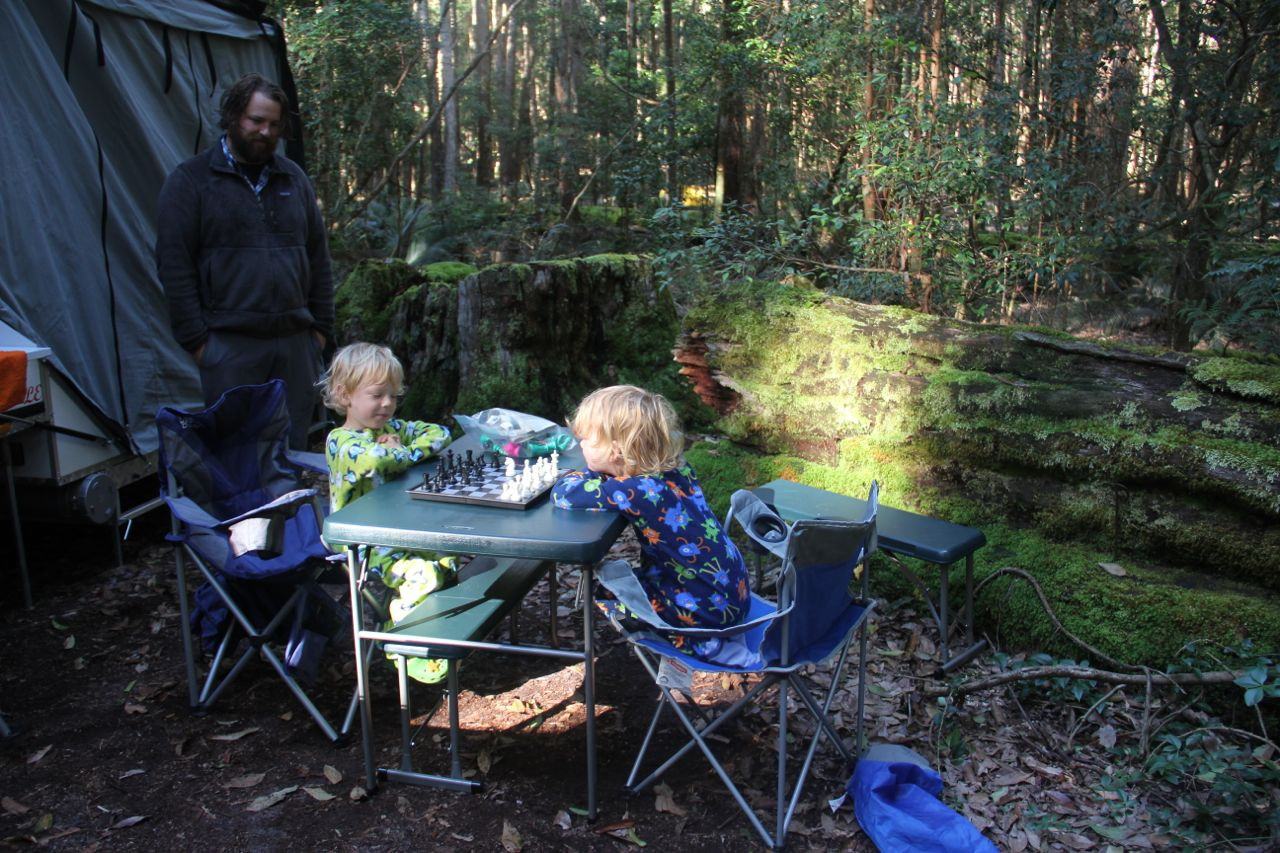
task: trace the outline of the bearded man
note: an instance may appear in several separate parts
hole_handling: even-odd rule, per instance
[[[226,91],[221,102],[222,135],[208,150],[180,164],[166,179],[159,197],[156,252],[158,274],[167,296],[174,337],[192,356],[198,366],[206,405],[212,405],[228,388],[280,378],[286,383],[291,424],[290,445],[304,450],[317,403],[316,382],[323,368],[322,355],[334,327],[333,286],[325,230],[313,185],[298,165],[276,152],[288,110],[288,98],[281,88],[255,73],[240,79]]]

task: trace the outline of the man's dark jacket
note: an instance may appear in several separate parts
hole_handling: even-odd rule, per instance
[[[159,200],[156,251],[158,273],[167,295],[175,338],[185,349],[196,350],[214,329],[264,337],[278,337],[314,328],[332,341],[334,321],[333,286],[325,233],[313,186],[297,164],[278,154],[267,164],[268,180],[259,196],[229,164],[219,143],[179,165],[165,181]]]

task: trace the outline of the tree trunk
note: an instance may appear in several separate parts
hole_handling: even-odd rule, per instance
[[[747,141],[747,112],[744,80],[735,57],[743,50],[744,35],[740,26],[736,0],[723,0],[721,38],[725,56],[721,59],[717,83],[719,91],[716,131],[716,173],[714,206],[716,215],[720,215],[726,205],[731,205],[740,210],[756,208],[756,200],[751,193],[748,174]]]
[[[605,383],[641,383],[685,406],[697,403],[670,357],[669,346],[654,346],[654,341],[673,341],[680,327],[670,290],[657,287],[648,260],[633,256],[603,255],[572,260],[525,264],[496,264],[453,282],[427,280],[424,270],[399,261],[372,260],[359,265],[341,286],[338,322],[340,340],[369,339],[384,341],[405,361],[407,394],[402,409],[420,418],[439,419],[452,411],[471,412],[498,405],[562,421],[583,395]]]
[[[861,152],[861,187],[863,218],[868,223],[874,223],[879,217],[879,201],[876,188],[871,177],[871,168],[874,145],[869,143]],[[863,121],[869,124],[875,119],[874,60],[875,51],[866,50],[862,96]],[[876,14],[875,0],[864,0],[864,32],[869,35],[874,30]]]
[[[662,13],[664,90],[662,94],[665,101],[664,119],[666,148],[663,160],[668,199],[668,203],[674,204],[680,201],[676,148],[676,121],[677,115],[675,81],[675,67],[672,0],[662,0]]]
[[[442,183],[442,190],[447,195],[455,194],[458,189],[458,176],[460,137],[458,102],[456,97],[451,99],[444,105],[443,125],[444,145]],[[449,0],[442,0],[441,33],[441,92],[448,92],[452,90],[456,81],[456,20],[455,5]]]
[[[476,72],[477,77],[478,103],[475,147],[476,151],[475,171],[477,187],[490,187],[493,176],[493,158],[489,129],[492,107],[493,56],[491,52],[487,52]],[[484,50],[490,39],[491,13],[490,0],[476,0],[474,8],[475,24],[475,43],[478,50]],[[495,43],[495,51],[501,53],[501,46]]]
[[[1035,523],[1053,535],[1090,542],[1100,548],[1135,548],[1162,561],[1197,565],[1280,590],[1280,378],[1280,368],[1237,359],[1179,354],[1152,356],[1007,328],[946,321],[787,287],[757,288],[719,293],[716,301],[690,310],[676,355],[706,402],[722,414],[720,428],[732,438],[772,453],[791,453],[833,466],[855,457],[910,471],[913,480],[965,494]]]

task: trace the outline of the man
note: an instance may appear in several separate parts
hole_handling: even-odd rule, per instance
[[[282,89],[257,74],[241,78],[225,92],[221,104],[222,136],[211,148],[179,165],[164,182],[159,201],[156,252],[158,275],[167,295],[175,338],[193,357],[199,369],[206,405],[214,403],[228,388],[280,378],[286,383],[292,427],[290,445],[305,449],[317,399],[315,384],[322,370],[322,352],[334,326],[333,286],[325,231],[314,188],[298,165],[275,152],[289,104]]]

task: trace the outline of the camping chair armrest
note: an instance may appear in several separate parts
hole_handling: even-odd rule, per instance
[[[197,504],[189,498],[164,496],[164,500],[174,517],[184,524],[194,527],[210,529],[216,528],[219,524],[219,520],[208,513]]]
[[[292,517],[301,506],[313,504],[318,494],[318,490],[311,488],[291,491],[267,503],[234,517],[215,522],[219,529],[228,529],[234,525],[246,520],[254,518],[275,517]]]
[[[328,474],[328,466],[324,454],[304,451],[288,450],[286,454],[289,462],[297,468],[317,473]]]

